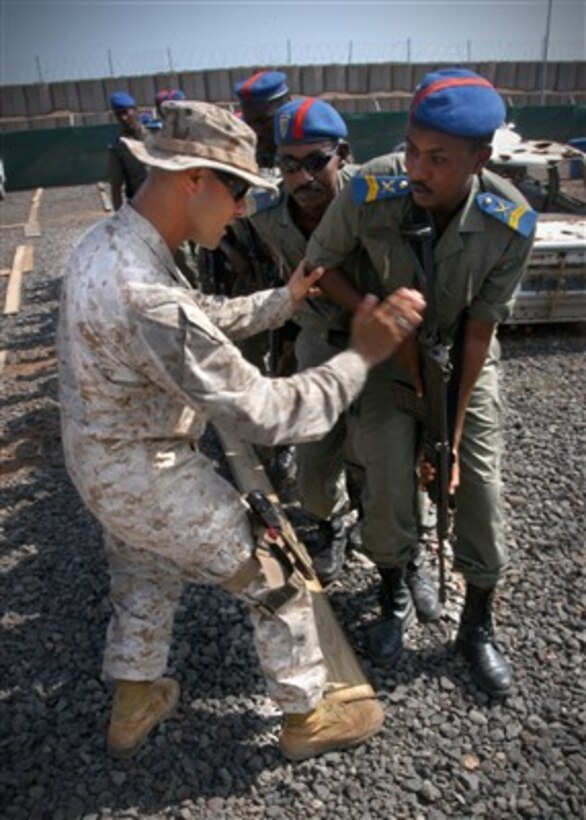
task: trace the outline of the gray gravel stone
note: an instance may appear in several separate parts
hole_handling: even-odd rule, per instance
[[[293,765],[282,760],[277,747],[279,716],[269,708],[244,606],[208,586],[187,586],[177,616],[169,667],[182,686],[180,710],[130,762],[108,759],[104,740],[112,694],[100,679],[100,660],[110,609],[100,528],[84,508],[67,477],[61,455],[54,352],[54,332],[62,267],[71,247],[88,225],[81,215],[98,212],[99,200],[95,186],[45,190],[40,216],[43,234],[35,241],[35,271],[25,275],[21,313],[0,322],[0,348],[8,352],[0,399],[2,464],[0,510],[3,544],[0,553],[0,651],[3,659],[0,692],[0,816],[17,820],[120,820],[124,818],[202,820],[297,820],[301,817],[348,820],[428,820],[527,817],[546,820],[579,818],[585,802],[584,711],[580,634],[585,570],[578,557],[583,527],[583,478],[579,444],[583,436],[584,332],[573,326],[502,330],[505,452],[503,474],[512,569],[496,600],[497,637],[511,658],[516,678],[514,694],[497,704],[476,688],[464,663],[450,648],[462,603],[461,580],[449,572],[449,603],[440,622],[409,630],[405,655],[391,671],[363,663],[386,708],[387,720],[379,735],[356,749]],[[376,612],[376,572],[350,553],[343,579],[329,591],[330,600],[362,660],[366,625]],[[10,210],[25,212],[32,192],[14,192],[0,206],[6,224],[17,223]],[[10,266],[14,249],[22,240],[22,228],[3,230],[0,267]],[[201,444],[226,475],[226,466],[211,430]],[[430,550],[430,571],[437,572],[436,553]],[[0,277],[0,297],[8,278]],[[472,769],[461,765],[475,756]]]

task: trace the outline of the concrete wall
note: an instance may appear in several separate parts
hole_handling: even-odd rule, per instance
[[[127,90],[135,97],[138,107],[145,110],[152,108],[156,92],[163,88],[182,88],[188,97],[233,106],[235,101],[232,89],[235,82],[251,75],[257,68],[243,67],[239,68],[14,86],[0,86],[0,130],[27,130],[31,128],[49,128],[66,124],[81,125],[107,124],[112,121],[108,104],[109,95],[115,90]],[[406,110],[413,89],[426,73],[442,66],[438,64],[377,63],[367,64],[300,66],[276,66],[287,74],[293,95],[324,96],[343,113]],[[542,67],[538,62],[472,63],[466,66],[489,78],[504,95],[509,105],[539,105],[541,101]],[[546,105],[586,103],[586,61],[580,62],[553,62],[548,64],[546,75]]]

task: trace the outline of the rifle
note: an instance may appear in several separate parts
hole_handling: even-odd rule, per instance
[[[246,499],[255,516],[266,527],[282,539],[290,562],[295,568],[310,592],[321,647],[327,672],[326,691],[328,699],[343,702],[374,698],[375,693],[343,631],[316,574],[308,554],[288,518],[254,448],[250,443],[239,440],[232,430],[214,425],[237,487]]]
[[[451,511],[455,509],[454,497],[448,492],[453,458],[452,454],[454,407],[455,398],[454,389],[456,382],[452,361],[452,342],[441,336],[438,328],[432,288],[433,262],[433,227],[427,222],[402,226],[402,234],[409,242],[415,257],[416,283],[426,300],[427,308],[423,324],[418,337],[423,388],[423,398],[418,397],[410,386],[396,382],[393,391],[395,402],[399,408],[411,414],[422,424],[422,458],[433,466],[435,473],[434,479],[427,488],[430,497],[436,508],[436,533],[438,541],[439,579],[439,597],[442,604],[447,600],[445,570],[445,552],[444,545],[450,534]]]

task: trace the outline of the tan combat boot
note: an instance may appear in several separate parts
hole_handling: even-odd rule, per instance
[[[383,725],[384,713],[380,703],[372,697],[345,703],[326,698],[320,700],[313,711],[303,714],[285,714],[280,740],[280,749],[285,757],[293,761],[300,761],[330,751],[343,749],[358,744],[377,732]]]
[[[108,751],[118,757],[130,757],[140,746],[154,727],[168,717],[178,702],[180,689],[179,684],[172,679],[164,677],[154,681],[117,681],[107,739]]]

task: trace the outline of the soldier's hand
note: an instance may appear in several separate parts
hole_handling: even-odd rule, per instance
[[[320,266],[308,271],[306,259],[302,259],[295,270],[291,275],[287,283],[295,311],[299,309],[308,295],[314,295],[317,291],[316,284],[324,272],[324,268]]]
[[[401,288],[379,303],[375,296],[367,295],[352,318],[351,344],[363,357],[371,367],[380,363],[393,354],[404,340],[421,323],[425,302],[419,291]]]
[[[422,457],[418,468],[419,478],[419,483],[422,490],[429,490],[429,485],[432,484],[436,477],[436,470],[433,464]],[[455,494],[460,484],[460,473],[459,450],[455,448],[452,452],[452,460],[448,493],[451,496]]]

